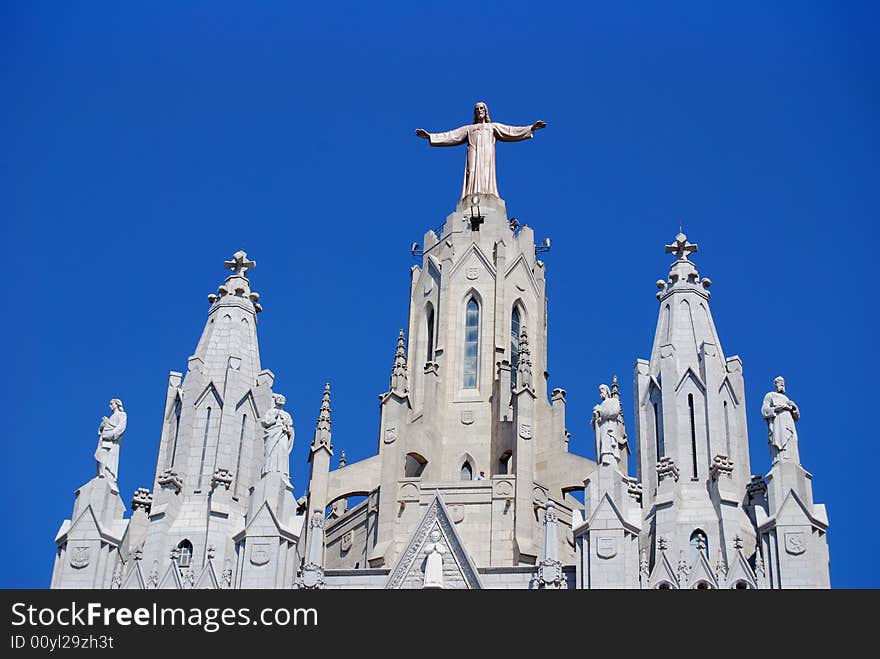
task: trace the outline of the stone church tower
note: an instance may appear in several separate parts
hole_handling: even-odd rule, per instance
[[[287,459],[294,433],[281,396],[272,392],[273,373],[261,367],[256,325],[261,306],[246,274],[257,265],[241,251],[224,265],[233,272],[211,297],[207,321],[185,375],[170,372],[153,490],[137,489],[127,518],[114,471],[103,470],[77,491],[73,514],[58,531],[52,588],[777,588],[830,587],[825,507],[812,501],[811,476],[799,463],[795,425],[799,411],[780,385],[764,399],[774,463],[765,477],[751,475],[741,359],[725,356],[709,307],[709,279],[701,278],[689,256],[698,250],[681,232],[665,250],[675,256],[667,279],[658,282],[659,318],[650,360],[636,361],[630,439],[617,380],[602,388],[593,416],[596,461],[568,452],[565,390],[548,385],[545,264],[537,258],[533,230],[508,218],[494,180],[494,140],[525,140],[544,124],[515,128],[490,122],[485,108],[476,107],[474,123],[446,133],[417,132],[435,145],[469,143],[464,195],[439,232],[427,231],[410,276],[408,329],[398,335],[388,390],[381,395],[378,449],[373,457],[333,468],[331,389],[325,388],[310,449],[308,490],[296,500]],[[118,452],[120,411],[105,423],[118,431],[102,435],[102,446]],[[626,475],[631,450],[638,465],[636,479]]]

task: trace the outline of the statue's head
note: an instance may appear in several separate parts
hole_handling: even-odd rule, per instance
[[[474,123],[487,123],[491,121],[489,114],[488,108],[486,103],[481,101],[476,103],[474,107]]]
[[[775,390],[779,393],[785,393],[785,379],[781,376],[779,376],[774,379]]]
[[[610,389],[607,385],[603,384],[598,387],[599,397],[604,400],[610,397]]]
[[[123,411],[123,407],[121,399],[115,398],[110,400],[109,406],[112,411]]]
[[[276,408],[283,408],[286,403],[286,397],[281,394],[273,394],[273,400]]]
[[[439,530],[435,529],[430,532],[430,537],[431,541],[435,543],[439,542],[441,538],[441,534]]]

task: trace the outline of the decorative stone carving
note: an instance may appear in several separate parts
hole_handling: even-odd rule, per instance
[[[767,486],[762,475],[752,475],[750,482],[747,484],[746,489],[750,500],[757,498],[761,498],[765,496],[767,491]]]
[[[340,544],[340,548],[343,553],[347,552],[351,549],[353,542],[353,531],[349,531],[342,535]]]
[[[597,554],[600,558],[609,559],[617,555],[617,539],[612,537],[602,537],[597,539]]]
[[[99,425],[98,434],[99,440],[94,456],[96,463],[98,478],[107,478],[113,483],[117,482],[120,444],[127,425],[127,414],[123,409],[122,400],[115,398],[110,401],[109,406],[112,413],[110,417],[103,417]]]
[[[673,459],[668,456],[663,456],[657,464],[657,472],[659,481],[661,482],[667,478],[672,478],[677,482],[679,478],[679,471]]]
[[[488,106],[483,102],[477,102],[474,107],[473,123],[465,125],[450,131],[438,133],[430,133],[420,128],[415,131],[417,136],[429,140],[430,146],[450,146],[468,143],[466,166],[462,188],[461,198],[476,194],[498,195],[495,160],[495,141],[519,141],[533,137],[535,131],[543,128],[547,125],[540,120],[529,126],[511,126],[490,121]]]
[[[476,280],[479,276],[479,268],[473,267],[469,267],[471,268],[467,268],[466,275],[467,280]]]
[[[398,430],[396,426],[392,426],[385,429],[384,436],[384,443],[389,444],[394,443],[398,437]]]
[[[232,579],[233,573],[232,568],[232,564],[230,559],[226,559],[224,563],[224,568],[221,575],[221,587],[227,588],[231,588],[232,584]]]
[[[159,581],[159,564],[158,560],[154,560],[152,567],[147,579],[147,588],[157,588]]]
[[[460,417],[461,423],[465,425],[471,425],[474,421],[474,412],[471,410],[465,410],[461,412]]]
[[[143,510],[147,514],[151,513],[150,512],[153,496],[147,488],[138,488],[135,492],[132,499],[132,511]]]
[[[254,543],[251,548],[250,559],[251,564],[255,566],[261,566],[267,564],[271,558],[271,545],[268,543]]]
[[[453,504],[448,506],[448,507],[452,521],[456,524],[458,524],[464,520],[465,514],[465,506],[462,504]]]
[[[535,486],[533,489],[533,504],[542,507],[546,506],[548,499],[547,490],[539,486]]]
[[[608,385],[602,384],[598,389],[601,402],[594,407],[591,425],[595,433],[596,450],[597,460],[604,465],[619,465],[621,457],[620,455],[619,420],[621,413],[621,408],[619,399],[611,395],[611,391]]]
[[[733,461],[729,457],[722,455],[716,455],[710,468],[710,478],[715,481],[716,481],[722,476],[729,478],[732,476],[734,465]]]
[[[785,548],[788,553],[794,555],[798,555],[804,553],[806,550],[806,546],[803,532],[785,532]]]
[[[778,376],[774,381],[775,391],[769,392],[765,395],[762,406],[762,413],[768,425],[768,436],[774,465],[778,460],[791,461],[799,464],[798,445],[798,438],[795,423],[800,417],[799,407],[785,395],[785,382],[783,376]]]
[[[74,545],[70,551],[70,566],[76,569],[81,569],[89,565],[90,562],[91,546],[87,545]]]
[[[294,441],[294,431],[291,415],[283,409],[287,399],[282,394],[273,394],[274,407],[269,409],[260,420],[263,431],[264,454],[261,475],[265,475],[269,473],[281,473],[289,482],[289,457]]]
[[[324,571],[321,566],[312,562],[304,564],[300,577],[295,584],[295,587],[301,589],[323,589],[326,585],[324,577]]]
[[[447,553],[447,549],[443,541],[441,532],[435,528],[430,532],[429,539],[423,551],[427,555],[425,567],[424,588],[443,588],[443,555]]]
[[[636,477],[625,477],[625,481],[627,485],[627,495],[637,503],[642,504],[643,487]]]
[[[228,491],[234,479],[232,471],[224,468],[218,468],[212,476],[211,483],[212,488],[216,488],[219,486],[223,486]]]
[[[183,480],[177,471],[169,468],[164,470],[159,476],[157,480],[157,483],[164,488],[167,486],[175,490],[175,494],[179,494],[183,486]]]
[[[508,480],[498,480],[495,484],[495,497],[500,498],[505,498],[513,496],[513,492],[514,488],[512,482]]]
[[[401,485],[399,493],[399,501],[406,502],[418,501],[419,497],[419,487],[414,483],[409,482]]]
[[[520,424],[519,429],[519,436],[526,440],[530,440],[532,437],[532,426],[529,424]]]

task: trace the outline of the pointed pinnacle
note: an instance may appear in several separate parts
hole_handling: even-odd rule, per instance
[[[322,402],[317,423],[317,429],[320,430],[330,431],[331,423],[330,390],[330,383],[326,383],[322,399]]]

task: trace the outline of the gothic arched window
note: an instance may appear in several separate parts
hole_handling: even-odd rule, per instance
[[[193,546],[191,542],[185,539],[178,544],[177,548],[179,551],[177,559],[178,567],[182,568],[189,567],[192,559],[193,551]]]
[[[476,299],[471,297],[466,305],[463,374],[463,388],[477,388],[478,368],[479,333],[479,320],[480,310]]]
[[[511,376],[511,389],[515,388],[517,380],[517,370],[519,359],[519,342],[521,322],[521,315],[518,307],[514,306],[511,317],[511,339],[510,354]]]
[[[691,557],[692,561],[696,559],[698,551],[702,552],[708,561],[709,555],[708,541],[706,533],[700,529],[695,529],[690,537]]]
[[[462,464],[461,471],[461,480],[473,480],[473,469],[471,465],[467,460]]]
[[[429,302],[426,308],[426,335],[427,339],[426,356],[426,362],[432,362],[434,355],[434,310],[432,305]]]

